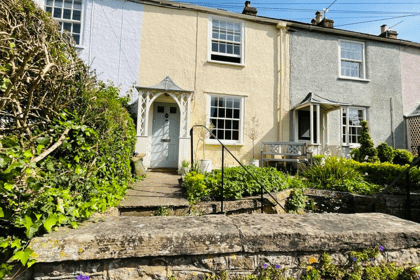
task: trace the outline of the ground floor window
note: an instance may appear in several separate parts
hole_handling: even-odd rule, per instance
[[[211,123],[213,127],[213,134],[219,139],[229,143],[242,143],[243,125],[243,97],[224,96],[216,95],[209,95],[209,124]],[[215,138],[212,136],[210,136],[210,141]]]
[[[342,107],[342,140],[343,144],[350,145],[357,145],[359,142],[361,127],[362,129],[361,122],[366,119],[366,108],[354,107]]]

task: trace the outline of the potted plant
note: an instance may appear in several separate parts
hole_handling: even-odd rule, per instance
[[[200,169],[203,173],[212,171],[212,166],[211,159],[206,159],[205,156],[205,141],[207,138],[209,134],[208,130],[202,127],[201,127],[197,130],[198,132],[198,140],[197,147],[198,149],[198,144],[201,140],[202,144],[203,150],[203,157],[200,161]],[[206,119],[207,118],[203,117],[200,123],[197,124],[206,125]],[[211,132],[214,128],[214,126],[211,122],[208,128]]]
[[[255,146],[255,141],[259,136],[260,135],[259,124],[258,120],[256,116],[253,116],[251,120],[250,121],[246,123],[246,128],[245,132],[248,137],[252,140],[252,157],[250,160],[250,165],[259,166],[259,160],[255,158],[255,150],[254,152]]]

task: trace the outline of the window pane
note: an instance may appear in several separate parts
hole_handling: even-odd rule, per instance
[[[219,20],[213,20],[213,27],[215,27],[219,28],[220,25]]]
[[[61,14],[62,10],[61,8],[54,8],[54,12],[53,17],[57,18],[61,18]]]
[[[218,43],[213,41],[212,44],[212,51],[214,52],[218,52]]]
[[[222,29],[226,29],[226,24],[227,26],[226,21],[220,21],[220,28]]]
[[[223,108],[219,108],[218,112],[218,116],[221,118],[224,118],[225,116],[225,109]]]
[[[234,27],[234,29],[236,32],[240,32],[241,30],[241,24],[240,23],[236,23]]]
[[[224,53],[226,53],[226,44],[221,43],[219,46],[219,52]]]
[[[240,47],[236,45],[234,47],[234,54],[239,55],[240,55]]]
[[[218,32],[213,32],[213,34],[212,38],[218,39],[219,37],[219,36]]]
[[[80,20],[81,14],[81,12],[79,11],[73,11],[73,20]]]
[[[73,33],[78,33],[79,35],[80,31],[80,24],[73,24]]]
[[[63,3],[63,0],[55,0],[55,7],[62,7]]]
[[[224,140],[225,139],[224,136],[224,132],[225,131],[221,130],[216,131],[218,132],[217,137],[220,139]]]
[[[64,7],[67,8],[72,8],[72,0],[65,0],[64,3]]]
[[[232,140],[232,134],[230,130],[225,130],[225,140]]]
[[[51,15],[52,13],[52,8],[50,7],[46,7],[46,11],[50,13]]]
[[[232,140],[239,140],[239,132],[237,131],[233,131]]]
[[[73,39],[74,39],[76,44],[80,44],[80,35],[73,35]]]
[[[212,106],[210,116],[213,117],[217,117],[217,109],[213,107]]]
[[[229,98],[227,98],[226,101],[226,107],[229,108],[233,108],[233,99]]]
[[[233,33],[228,33],[227,36],[227,40],[232,41],[233,41]]]
[[[234,116],[233,117],[237,119],[239,119],[240,115],[240,110],[235,109],[234,112]]]
[[[53,0],[47,0],[46,5],[51,6],[53,6]]]
[[[64,9],[63,16],[64,19],[71,19],[71,10],[67,9]]]
[[[221,107],[225,107],[225,98],[219,98],[219,101],[218,106]]]
[[[226,109],[226,118],[232,118],[233,116],[233,114],[232,109]]]
[[[239,128],[239,121],[233,121],[233,129],[238,130]]]
[[[71,32],[71,25],[73,24],[69,23],[65,23],[63,24],[64,30],[65,30],[69,32]]]
[[[217,106],[217,104],[218,98],[216,97],[211,97],[211,106]]]
[[[225,123],[225,128],[228,129],[232,129],[232,121],[230,120],[226,120]]]
[[[81,6],[82,2],[79,0],[75,0],[74,3],[74,9],[81,10]]]
[[[227,53],[232,54],[233,54],[233,45],[232,44],[228,44],[227,47]]]
[[[234,101],[234,108],[240,108],[240,100],[236,99]]]

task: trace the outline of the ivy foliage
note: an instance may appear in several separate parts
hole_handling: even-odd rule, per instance
[[[133,153],[135,141],[135,125],[126,109],[128,98],[119,98],[119,88],[99,82],[80,59],[67,34],[61,35],[58,24],[46,13],[35,7],[32,0],[0,1],[0,182],[0,279],[11,274],[12,264],[16,264],[15,269],[22,270],[36,262],[36,255],[28,246],[30,239],[35,236],[55,230],[61,225],[77,226],[79,221],[118,203],[125,193],[131,178],[130,159]]]

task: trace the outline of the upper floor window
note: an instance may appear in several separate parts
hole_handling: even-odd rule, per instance
[[[364,43],[344,40],[339,40],[340,56],[340,76],[354,78],[365,79],[365,47]]]
[[[244,64],[243,46],[244,28],[243,23],[230,21],[216,18],[210,18],[211,31],[210,46],[210,52],[209,56],[211,61],[217,61],[240,64]]]
[[[209,114],[209,121],[213,127],[213,134],[220,140],[225,140],[222,142],[229,144],[235,144],[242,143],[243,125],[243,97],[225,96],[220,96],[210,95]],[[210,139],[214,139],[214,137],[210,136]],[[217,142],[215,141],[208,141],[211,142]]]
[[[359,144],[360,133],[362,128],[361,122],[366,119],[366,108],[350,107],[342,107],[342,140],[343,144],[351,145],[356,146]]]
[[[54,19],[58,20],[60,27],[60,31],[62,32],[65,30],[69,32],[74,39],[78,46],[81,42],[81,24],[82,4],[82,0],[46,0],[46,11],[50,13]]]

